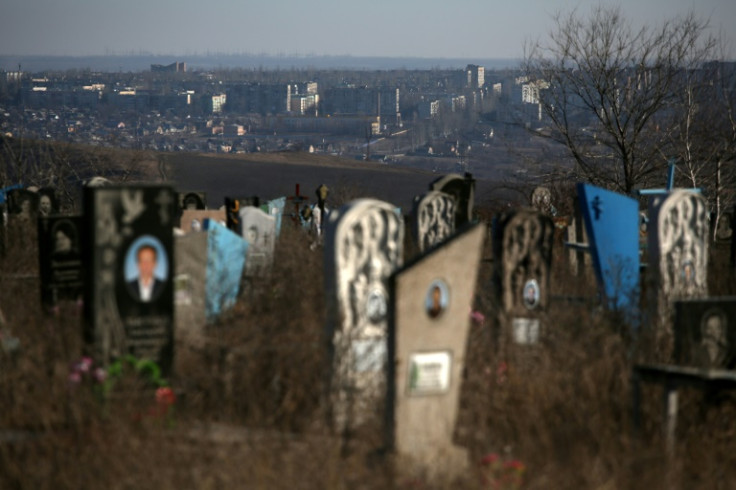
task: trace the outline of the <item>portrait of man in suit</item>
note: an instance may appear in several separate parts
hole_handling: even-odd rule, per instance
[[[158,259],[158,251],[153,245],[145,243],[136,248],[135,255],[138,274],[134,279],[128,282],[128,288],[135,299],[141,302],[150,302],[158,296],[164,286],[164,281],[156,277],[154,273],[157,267]]]

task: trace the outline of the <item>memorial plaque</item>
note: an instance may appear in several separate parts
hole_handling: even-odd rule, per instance
[[[586,229],[594,269],[599,287],[608,308],[626,313],[628,323],[638,325],[638,309],[640,289],[639,224],[639,206],[635,199],[587,184],[578,183],[577,188],[578,198]]]
[[[224,209],[216,210],[209,209],[207,210],[186,210],[182,212],[180,228],[183,232],[188,233],[192,231],[202,231],[204,228],[204,223],[206,219],[208,219],[216,221],[223,225],[226,225],[226,214]]]
[[[54,306],[61,300],[78,300],[82,298],[84,281],[84,260],[87,256],[86,252],[82,249],[87,243],[84,236],[84,225],[82,216],[57,216],[53,217],[40,217],[38,221],[39,257],[39,268],[41,280],[41,293],[42,303],[47,306]]]
[[[552,248],[554,240],[554,224],[549,217],[530,209],[522,209],[501,214],[493,223],[494,289],[496,299],[501,308],[501,323],[510,325],[512,337],[517,343],[535,343],[539,336],[539,314],[547,308],[549,301],[549,283],[551,270]],[[521,335],[522,330],[527,333]]]
[[[238,235],[219,223],[208,219],[204,224],[208,237],[206,281],[206,316],[208,321],[212,321],[224,311],[232,307],[235,303],[240,289],[240,285],[249,246],[248,242]]]
[[[451,195],[436,191],[431,191],[426,194],[417,198],[414,203],[412,232],[420,251],[424,251],[440,243],[454,233],[456,220],[455,205],[455,198]]]
[[[338,429],[346,429],[360,422],[367,410],[372,410],[371,400],[375,401],[380,393],[385,393],[385,364],[388,291],[388,278],[403,261],[403,221],[394,213],[394,206],[374,199],[361,199],[347,204],[329,214],[325,237],[325,285],[328,314],[327,336],[332,342],[332,367],[331,392],[334,423]]]
[[[388,366],[387,429],[387,445],[396,451],[402,465],[414,466],[418,472],[456,474],[467,471],[468,457],[466,450],[454,444],[453,440],[458,414],[463,375],[466,364],[466,347],[471,319],[469,314],[472,309],[486,229],[484,224],[465,226],[446,241],[396,272],[391,278],[390,285],[389,361]]]
[[[685,190],[676,190],[667,194],[650,198],[649,206],[649,223],[648,240],[649,268],[652,285],[652,304],[656,305],[654,313],[663,327],[670,331],[670,322],[674,300],[707,297],[707,283],[708,237],[707,203],[701,194]]]
[[[265,205],[260,208],[275,219],[276,235],[277,239],[280,234],[284,212],[286,205],[286,197],[282,197],[268,201]]]
[[[86,187],[84,191],[85,226],[91,250],[85,281],[86,339],[96,360],[104,365],[121,356],[131,354],[138,358],[156,361],[166,376],[171,370],[173,351],[173,279],[175,267],[173,252],[173,225],[176,214],[175,195],[171,188],[163,186]]]
[[[475,184],[475,180],[470,173],[466,173],[464,177],[457,174],[451,174],[438,178],[430,184],[429,190],[439,191],[453,196],[455,200],[455,227],[458,228],[463,225],[472,221],[473,217]]]
[[[727,369],[732,370],[736,368],[736,297],[719,297],[714,298],[683,300],[674,302],[675,320],[674,324],[675,340],[674,356],[676,364],[704,368]]]

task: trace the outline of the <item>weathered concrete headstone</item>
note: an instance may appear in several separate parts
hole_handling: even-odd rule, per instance
[[[41,295],[42,303],[47,306],[55,306],[59,300],[77,300],[82,298],[84,281],[84,258],[88,257],[83,248],[87,243],[84,236],[84,225],[82,216],[57,216],[53,217],[40,217],[38,221],[39,261],[39,267],[41,282]]]
[[[666,331],[670,331],[670,322],[674,300],[701,298],[707,297],[708,224],[707,203],[701,194],[684,190],[676,190],[667,194],[655,196],[650,199],[649,208],[648,251],[652,303],[654,307],[654,314]]]
[[[590,251],[598,285],[606,305],[609,309],[622,312],[630,324],[634,326],[638,325],[639,313],[638,309],[640,289],[639,220],[638,202],[632,198],[588,184],[578,183],[577,188],[578,198],[586,229]]]
[[[374,405],[383,399],[380,394],[385,392],[386,345],[388,302],[388,278],[402,264],[404,229],[403,221],[394,211],[394,206],[374,199],[360,199],[349,203],[329,215],[325,238],[325,285],[328,320],[327,334],[332,350],[332,367],[330,389],[333,424],[339,430],[349,429],[364,420],[367,411],[375,409]]]
[[[234,305],[239,291],[241,279],[246,262],[249,245],[247,241],[219,223],[208,219],[205,223],[205,229],[208,233],[206,284],[206,316],[208,321],[212,321],[223,312]]]
[[[412,231],[419,250],[423,252],[449,238],[455,232],[455,198],[451,195],[436,191],[431,191],[421,196],[417,197],[414,202]]]
[[[694,299],[674,302],[675,317],[674,328],[675,335],[674,358],[677,364],[704,368],[727,369],[736,369],[736,297],[720,297],[716,298]]]
[[[118,187],[85,187],[84,200],[86,231],[89,238],[90,256],[86,261],[85,294],[86,341],[97,361],[103,365],[120,356],[131,354],[139,358],[156,361],[167,374],[172,366],[173,349],[173,277],[175,269],[173,251],[173,226],[176,215],[175,194],[171,188],[163,186],[138,186]]]
[[[174,278],[174,294],[176,331],[177,339],[180,334],[191,339],[199,338],[203,332],[203,328],[206,322],[206,281],[208,242],[208,232],[191,233],[175,238],[175,259],[176,274]]]
[[[549,301],[549,284],[551,269],[552,248],[554,236],[554,224],[550,218],[530,209],[520,209],[502,214],[496,220],[493,227],[494,291],[502,314],[501,325],[506,325],[514,341],[520,344],[532,344],[537,342],[541,333],[539,315],[547,308]]]
[[[213,220],[225,225],[226,221],[226,214],[224,209],[216,210],[209,209],[207,210],[186,210],[182,212],[180,229],[186,233],[193,231],[202,231],[204,226],[204,222],[207,218]]]
[[[453,436],[459,409],[459,400],[466,355],[465,351],[483,242],[486,232],[484,225],[473,225],[462,230],[442,244],[395,273],[391,279],[391,309],[393,313],[389,327],[389,363],[388,430],[389,444],[398,454],[402,462],[414,467],[419,472],[450,474],[467,470],[468,458],[466,450],[453,444]]]
[[[552,203],[552,195],[549,188],[542,186],[538,186],[533,190],[531,197],[531,207],[543,214],[549,216],[554,216],[558,213]]]
[[[439,191],[450,195],[455,198],[455,227],[458,229],[465,224],[472,221],[473,217],[475,185],[475,180],[469,172],[463,176],[456,174],[451,174],[441,177],[430,183],[429,190]]]
[[[242,237],[249,243],[246,264],[246,276],[250,277],[263,275],[270,267],[272,263],[275,245],[276,227],[276,219],[258,208],[250,206],[240,209],[239,215]]]

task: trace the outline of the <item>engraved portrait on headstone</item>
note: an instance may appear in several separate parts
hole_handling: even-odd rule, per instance
[[[249,206],[239,210],[239,219],[241,226],[242,238],[246,240],[249,244],[246,262],[246,275],[250,276],[263,275],[272,263],[275,245],[276,225],[275,218],[255,207]]]
[[[374,199],[360,199],[349,203],[329,215],[325,237],[325,284],[328,315],[327,337],[331,340],[333,353],[331,385],[335,426],[344,428],[359,421],[367,399],[372,399],[385,381],[387,306],[388,302],[388,277],[402,264],[404,224],[394,211],[394,206]]]
[[[13,189],[7,192],[7,198],[9,223],[29,223],[36,220],[38,212],[39,197],[38,193],[25,189]]]
[[[552,203],[552,195],[549,188],[542,186],[537,186],[531,194],[531,207],[543,214],[549,216],[554,216],[558,213]]]
[[[704,197],[700,194],[684,190],[676,190],[664,196],[656,196],[651,199],[649,205],[649,244],[648,248],[650,268],[652,276],[652,292],[657,316],[663,326],[668,325],[673,301],[679,299],[707,297],[708,222],[707,217],[707,204]]]
[[[441,177],[430,183],[429,190],[442,192],[453,196],[455,200],[455,229],[473,220],[473,215],[475,195],[475,180],[469,172],[463,176],[456,174],[451,174]]]
[[[206,209],[206,193],[202,192],[186,192],[184,193],[178,193],[178,200],[181,211],[188,210],[202,210]]]
[[[172,188],[161,186],[136,186],[118,187],[86,187],[84,198],[85,215],[91,252],[85,283],[86,338],[97,361],[105,364],[118,357],[128,354],[156,361],[165,373],[170,370],[173,352],[173,225],[176,214],[175,197]]]
[[[59,212],[59,206],[55,191],[50,188],[43,188],[38,191],[38,217],[46,217],[55,214]]]
[[[421,196],[416,198],[414,203],[412,232],[420,251],[424,251],[440,243],[455,232],[455,198],[448,194],[436,191],[431,191]]]
[[[549,300],[549,283],[554,233],[554,224],[550,218],[530,209],[521,209],[501,214],[495,222],[493,231],[494,283],[495,294],[505,318],[511,318],[510,327],[514,337],[518,342],[522,334],[516,330],[524,330],[524,338],[530,338],[531,344],[539,333],[538,316],[540,312],[547,308]]]
[[[83,259],[85,255],[81,247],[86,243],[83,237],[83,221],[81,216],[57,216],[39,218],[38,223],[39,255],[39,267],[41,279],[41,294],[42,302],[47,306],[56,305],[61,299],[74,300],[81,299],[83,291]]]
[[[736,368],[736,297],[716,297],[714,298],[690,299],[674,302],[674,332],[675,336],[674,355],[675,362],[681,365],[692,366],[703,368],[730,369]]]

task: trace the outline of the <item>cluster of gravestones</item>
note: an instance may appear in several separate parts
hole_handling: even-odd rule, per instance
[[[329,317],[325,332],[331,355],[328,395],[332,426],[343,433],[356,429],[379,409],[384,413],[387,444],[402,456],[434,471],[456,471],[466,465],[466,451],[453,443],[471,311],[486,230],[485,225],[473,222],[474,186],[473,176],[452,174],[432,181],[427,193],[414,199],[410,228],[419,253],[404,264],[404,217],[394,205],[374,199],[359,199],[329,212],[326,185],[317,189],[316,205],[299,193],[260,204],[258,198],[227,198],[222,209],[206,209],[206,196],[200,193],[177,194],[166,186],[85,187],[83,216],[51,216],[39,218],[39,246],[45,303],[84,293],[87,343],[102,364],[126,353],[159,361],[165,373],[171,366],[174,331],[184,333],[210,321],[235,302],[244,278],[258,277],[269,268],[283,220],[289,217],[324,243],[326,303]],[[696,192],[669,189],[652,195],[648,212],[647,275],[653,308],[647,316],[640,313],[641,241],[640,214],[637,200],[586,184],[577,185],[580,215],[571,226],[578,238],[570,247],[588,252],[605,306],[620,313],[633,328],[642,328],[642,316],[649,324],[667,327],[672,310],[679,308],[676,349],[679,361],[731,368],[734,360],[736,308],[732,299],[707,299],[706,281],[708,228],[705,200]],[[537,344],[544,337],[543,319],[551,301],[550,278],[555,219],[549,191],[539,188],[532,197],[534,208],[510,210],[495,217],[491,229],[494,268],[492,289],[502,330],[518,345]],[[10,198],[18,189],[8,191],[8,201],[18,210],[18,198]],[[154,276],[147,287],[140,278]]]

